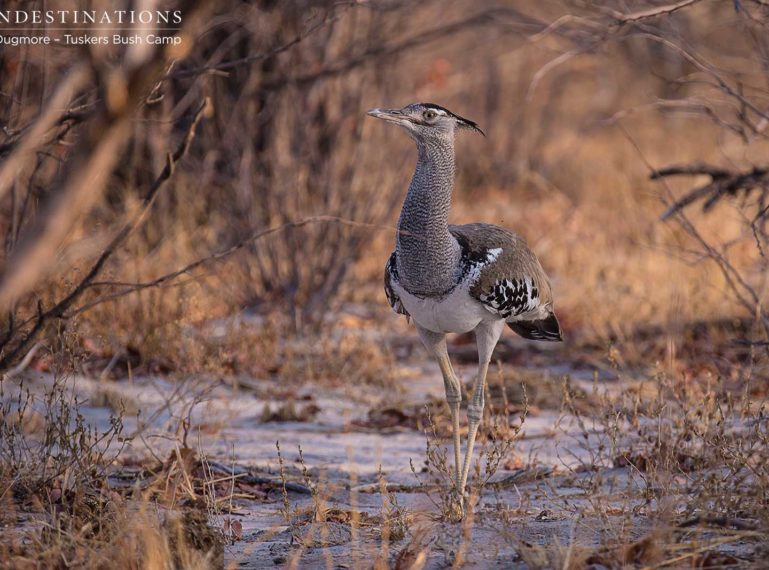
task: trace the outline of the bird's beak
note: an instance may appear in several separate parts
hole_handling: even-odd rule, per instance
[[[367,115],[390,122],[398,124],[403,124],[408,121],[407,117],[398,109],[385,109],[376,108],[368,110]]]

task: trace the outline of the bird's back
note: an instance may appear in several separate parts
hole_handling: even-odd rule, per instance
[[[450,225],[449,230],[459,243],[463,253],[463,261],[469,271],[477,264],[481,264],[478,277],[471,289],[471,293],[478,298],[489,293],[500,281],[529,279],[536,290],[540,304],[552,304],[552,295],[550,283],[539,261],[528,245],[524,238],[504,228],[495,225],[482,223]]]

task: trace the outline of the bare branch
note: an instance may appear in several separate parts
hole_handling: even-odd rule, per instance
[[[626,14],[617,12],[613,12],[614,17],[621,23],[628,23],[635,22],[652,18],[662,15],[667,15],[697,3],[701,0],[683,0],[676,3],[638,11]]]
[[[666,167],[653,171],[650,177],[653,180],[668,176],[683,175],[707,175],[715,179],[723,178],[732,174],[730,171],[702,163],[696,163],[687,165],[675,165]]]
[[[164,68],[172,54],[159,45],[150,50],[127,50],[123,69],[108,68],[96,60],[91,62],[99,80],[103,94],[103,103],[97,116],[91,123],[79,151],[73,159],[67,175],[59,190],[53,193],[40,215],[27,231],[5,265],[0,281],[0,310],[8,308],[34,285],[45,272],[57,250],[79,216],[89,211],[102,195],[107,181],[129,138],[131,117]],[[9,158],[8,176],[13,176],[17,170]],[[190,12],[196,13],[203,1],[190,5]],[[196,16],[187,19],[186,30],[197,20]]]
[[[655,33],[649,32],[634,34],[635,37],[642,37],[661,44],[676,52],[698,69],[715,80],[719,88],[725,93],[743,105],[757,115],[765,119],[769,120],[769,113],[759,107],[740,93],[708,62],[701,59],[679,45]]]
[[[715,263],[724,278],[729,289],[737,301],[747,313],[755,316],[756,321],[762,325],[765,334],[769,335],[769,317],[763,309],[761,299],[758,293],[745,279],[724,254],[717,250],[701,233],[686,215],[684,209],[679,209],[671,214],[689,236],[693,238],[709,260]],[[652,174],[659,171],[653,168],[638,144],[620,123],[620,129],[635,149]],[[667,183],[667,179],[663,176],[656,177],[662,182],[668,195],[672,197],[672,191]],[[671,170],[682,170],[682,168],[671,168]]]
[[[373,229],[385,229],[389,231],[398,231],[394,227],[356,221],[328,215],[318,215],[309,217],[296,221],[284,223],[255,233],[239,241],[226,249],[213,253],[188,264],[174,271],[147,282],[139,283],[112,283],[108,282],[92,283],[92,286],[104,286],[109,285],[122,287],[126,289],[95,300],[83,306],[64,316],[68,318],[86,311],[98,305],[144,289],[158,287],[192,271],[205,264],[225,258],[261,239],[270,235],[293,228],[297,228],[311,224],[322,223],[338,223],[343,225]]]
[[[0,200],[4,196],[29,158],[34,155],[35,150],[44,138],[45,133],[55,126],[72,99],[86,84],[90,75],[88,66],[82,62],[69,69],[44,110],[35,122],[27,131],[25,135],[12,151],[0,167]]]
[[[162,79],[165,80],[185,78],[216,71],[223,71],[237,67],[244,64],[253,63],[274,57],[292,48],[310,36],[330,23],[333,19],[329,18],[325,18],[290,41],[284,44],[266,52],[249,55],[241,58],[230,60],[216,64],[206,65],[191,69],[181,70],[166,74]]]
[[[66,297],[45,312],[40,311],[32,328],[20,342],[7,354],[0,359],[0,369],[9,365],[19,356],[42,329],[45,323],[50,320],[61,317],[84,292],[88,288],[99,273],[107,261],[129,236],[145,219],[154,202],[159,191],[167,180],[172,176],[176,164],[187,152],[194,138],[197,126],[207,110],[208,101],[203,101],[193,115],[190,125],[184,138],[173,154],[169,154],[167,164],[148,190],[143,199],[143,208],[135,218],[124,226],[114,237],[88,272]]]
[[[689,192],[683,197],[674,202],[660,218],[665,221],[686,207],[699,200],[705,200],[703,210],[708,211],[722,198],[727,195],[734,195],[739,191],[749,192],[760,187],[765,189],[769,183],[769,168],[754,168],[747,172],[734,172],[700,163],[695,164],[671,166],[652,172],[651,179],[661,179],[665,177],[679,175],[708,175],[712,180],[707,184]]]
[[[326,67],[310,74],[285,77],[263,83],[261,87],[267,90],[276,90],[288,84],[308,84],[316,80],[342,74],[358,67],[373,59],[395,55],[403,51],[441,39],[446,36],[480,25],[500,24],[498,18],[503,17],[512,18],[518,27],[529,27],[540,33],[550,26],[510,8],[493,8],[479,13],[462,20],[424,31],[401,42],[388,46],[375,46],[355,57],[330,64]],[[253,63],[274,57],[291,49],[319,30],[333,22],[334,18],[328,16],[290,41],[266,52],[251,54],[244,57],[186,70],[179,70],[166,75],[163,80],[184,78],[216,71],[225,71],[246,64]],[[551,32],[560,26],[551,27]]]

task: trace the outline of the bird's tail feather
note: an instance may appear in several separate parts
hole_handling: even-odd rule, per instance
[[[532,340],[551,341],[563,341],[561,329],[555,313],[550,313],[547,318],[529,321],[519,321],[507,322],[508,326],[521,337]]]

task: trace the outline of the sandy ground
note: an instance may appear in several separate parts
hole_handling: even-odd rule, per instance
[[[92,405],[106,391],[112,400],[127,402],[121,463],[127,466],[170,456],[183,438],[180,418],[190,418],[186,445],[214,464],[242,477],[252,477],[261,494],[258,500],[236,496],[229,501],[232,519],[242,523],[241,535],[225,550],[225,559],[236,568],[272,568],[300,561],[300,567],[367,568],[381,551],[383,516],[398,524],[392,508],[384,516],[379,474],[380,465],[387,487],[407,521],[405,536],[390,544],[385,555],[394,560],[401,550],[424,550],[427,568],[444,568],[460,557],[467,568],[527,568],[520,550],[541,545],[549,549],[629,542],[651,531],[646,514],[654,506],[644,499],[643,478],[629,467],[600,466],[596,471],[583,468],[592,461],[589,451],[607,440],[597,429],[585,435],[573,417],[556,409],[540,409],[527,416],[512,452],[480,494],[471,525],[440,521],[440,489],[431,482],[425,465],[426,435],[418,430],[397,425],[385,428],[367,425],[370,410],[386,406],[412,409],[444,394],[442,382],[435,367],[425,361],[412,366],[398,390],[372,386],[326,388],[306,386],[291,393],[298,408],[314,405],[318,412],[307,421],[264,422],[264,406],[279,407],[274,381],[243,379],[236,383],[210,378],[169,379],[146,377],[115,381],[78,377],[69,379],[69,388],[83,403],[81,410],[89,422],[105,428],[112,412],[108,407]],[[295,513],[290,526],[282,512],[283,498],[276,445],[279,440],[289,484],[289,499],[293,513],[309,512],[315,503],[302,475],[298,451],[300,445],[311,480],[335,515],[328,524],[311,523]],[[588,390],[597,388],[591,379],[598,373],[598,390],[621,391],[624,384],[601,371],[572,370],[572,381]],[[51,376],[31,373],[25,382],[28,388],[40,393],[53,382]],[[132,485],[130,467],[117,468],[113,485]],[[723,549],[749,556],[752,544],[731,543]],[[471,379],[474,367],[460,366],[459,374]],[[349,514],[354,512],[360,522],[351,528]],[[421,473],[419,482],[410,468],[411,461]],[[514,373],[536,374],[543,371],[514,369]],[[213,521],[222,525],[224,514]]]

